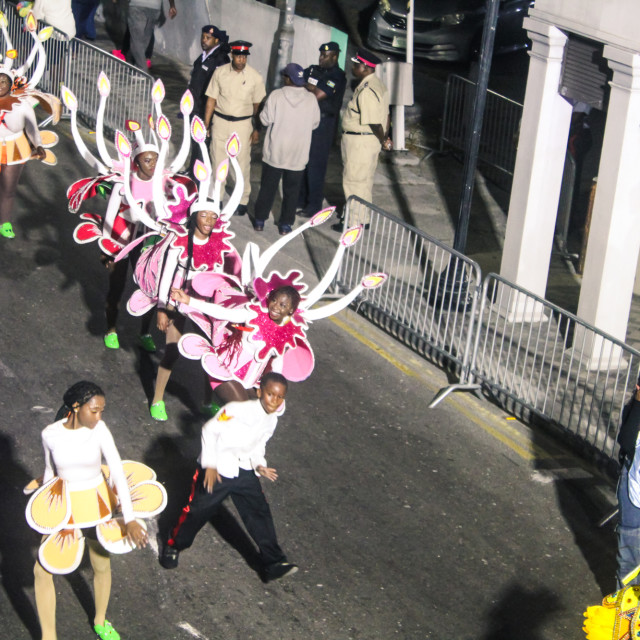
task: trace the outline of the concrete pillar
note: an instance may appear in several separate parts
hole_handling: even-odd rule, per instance
[[[531,57],[509,209],[500,275],[544,299],[545,295],[570,122],[572,107],[558,92],[564,49],[568,37],[554,26],[531,18],[526,18],[524,24],[532,41]],[[511,321],[536,321],[544,318],[528,305],[527,310],[511,308],[507,313]]]
[[[606,45],[603,53],[614,73],[610,84],[611,90],[590,231],[577,316],[621,341],[625,340],[628,320],[640,247],[640,54]]]

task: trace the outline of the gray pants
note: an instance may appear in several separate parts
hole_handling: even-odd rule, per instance
[[[128,25],[130,33],[130,53],[136,66],[146,72],[147,70],[145,51],[150,41],[161,14],[161,10],[130,6],[128,13]]]

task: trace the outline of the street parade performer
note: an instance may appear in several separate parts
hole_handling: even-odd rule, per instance
[[[135,141],[131,151],[117,160],[111,158],[106,147],[103,129],[106,104],[111,90],[110,82],[105,73],[101,71],[97,84],[100,100],[96,118],[96,142],[100,159],[90,152],[80,134],[77,125],[78,100],[68,88],[62,87],[62,99],[71,113],[71,127],[75,143],[81,156],[97,172],[97,176],[81,179],[72,184],[67,191],[70,212],[77,213],[85,200],[100,194],[105,197],[110,192],[104,216],[94,213],[80,213],[81,222],[74,231],[74,240],[81,244],[97,241],[102,252],[101,260],[109,271],[109,282],[105,305],[106,327],[104,341],[106,348],[119,349],[119,340],[116,327],[119,304],[125,287],[128,268],[127,261],[115,263],[115,256],[140,233],[149,229],[160,230],[163,220],[158,218],[152,206],[153,177],[157,169],[159,150],[153,119],[149,118],[151,142],[145,141],[139,122],[127,120],[127,128],[134,133]],[[186,91],[179,105],[184,118],[183,139],[178,152],[167,170],[160,170],[161,181],[159,185],[169,200],[166,210],[169,219],[178,223],[185,222],[189,206],[195,197],[196,184],[187,177],[177,174],[187,159],[190,147],[189,116],[193,108],[193,97]],[[143,315],[138,343],[146,352],[154,352],[156,347],[149,331],[152,314]],[[163,83],[158,79],[151,90],[158,126],[164,121],[161,106],[165,94]],[[124,197],[125,183],[139,205],[135,210],[130,208]],[[127,138],[121,133],[116,139],[116,146],[124,149],[128,144]],[[129,256],[134,265],[139,251]]]
[[[48,149],[58,142],[57,134],[46,130],[40,132],[33,108],[39,105],[52,116],[52,124],[59,122],[61,111],[61,103],[55,96],[38,91],[36,87],[45,72],[46,54],[42,42],[49,38],[53,30],[50,26],[36,33],[37,23],[32,13],[28,13],[24,23],[34,42],[32,49],[25,63],[17,69],[13,69],[13,63],[17,56],[7,31],[7,20],[4,13],[0,12],[0,26],[4,39],[4,64],[0,65],[0,236],[10,239],[16,238],[11,219],[18,185],[25,163],[32,159],[37,159],[49,165],[55,165],[57,161],[54,154]],[[38,62],[30,80],[26,78],[27,71],[37,57]]]
[[[192,123],[192,137],[203,149],[204,162],[196,160],[194,174],[199,183],[199,198],[191,207],[187,225],[172,224],[167,226],[167,235],[152,248],[142,253],[135,270],[135,280],[140,288],[130,297],[127,307],[131,315],[142,315],[157,306],[158,329],[166,333],[166,349],[158,370],[153,398],[150,404],[150,414],[155,420],[166,421],[167,417],[164,394],[173,366],[179,356],[177,344],[183,333],[187,316],[207,331],[210,321],[194,310],[187,309],[179,314],[170,298],[171,287],[187,287],[195,275],[205,273],[220,274],[221,282],[228,276],[232,286],[240,272],[240,257],[230,241],[235,236],[229,229],[229,222],[242,196],[244,185],[237,158],[239,151],[238,135],[233,134],[227,144],[228,157],[217,168],[212,200],[208,198],[212,169],[205,146],[206,132],[202,121],[194,116]],[[226,205],[221,208],[221,186],[226,178],[230,164],[234,168],[236,179],[234,190]],[[163,212],[168,204],[160,188],[154,188],[154,204],[157,212]],[[158,164],[159,168],[153,182],[159,187],[157,176],[161,174],[168,138],[161,136],[162,143]],[[210,407],[211,388],[206,384],[204,412],[216,412]],[[124,189],[132,210],[137,207],[132,194]],[[118,259],[127,254],[125,250]]]
[[[297,270],[291,270],[283,277],[277,270],[263,276],[269,262],[287,243],[307,229],[321,224],[330,218],[335,208],[331,207],[319,212],[308,221],[269,247],[261,256],[258,247],[253,243],[248,243],[243,257],[241,278],[237,291],[221,288],[219,278],[216,274],[197,275],[193,281],[193,289],[205,300],[215,291],[218,299],[213,303],[198,299],[176,288],[172,289],[171,297],[179,303],[181,312],[185,305],[209,316],[214,320],[206,338],[195,334],[184,334],[179,343],[180,352],[187,358],[200,360],[219,399],[224,402],[249,400],[251,396],[248,391],[258,387],[263,373],[270,370],[282,373],[289,381],[302,381],[310,375],[314,367],[314,355],[306,335],[310,322],[333,315],[348,306],[363,290],[376,288],[385,282],[387,274],[375,273],[364,276],[360,284],[342,298],[319,308],[310,309],[320,299],[334,278],[346,249],[358,240],[362,232],[362,225],[346,230],[341,238],[339,247],[327,271],[317,286],[307,294],[303,295],[307,287],[302,281],[303,274]]]
[[[121,460],[110,431],[102,419],[105,406],[105,393],[93,382],[81,381],[70,387],[63,396],[63,405],[58,412],[56,420],[42,431],[45,462],[44,476],[24,487],[26,495],[32,493],[26,509],[26,517],[29,525],[43,536],[34,570],[36,603],[43,640],[56,640],[56,596],[53,574],[70,574],[81,564],[86,540],[94,576],[94,596],[95,606],[94,631],[101,640],[119,640],[120,636],[105,617],[111,589],[110,553],[123,554],[148,543],[146,527],[140,518],[150,518],[161,512],[167,504],[166,490],[156,480],[155,472],[144,464]]]

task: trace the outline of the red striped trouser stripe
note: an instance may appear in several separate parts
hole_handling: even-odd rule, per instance
[[[190,511],[190,506],[192,502],[195,491],[197,481],[200,471],[197,467],[192,479],[192,483],[187,503],[183,509],[179,517],[176,525],[172,531],[171,536],[166,543],[170,546],[174,546],[175,542],[175,538],[182,525],[186,519],[188,514]]]

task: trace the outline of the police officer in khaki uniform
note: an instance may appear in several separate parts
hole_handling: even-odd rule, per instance
[[[353,59],[352,73],[359,82],[356,87],[353,95],[342,115],[342,131],[341,148],[343,164],[343,188],[346,200],[353,194],[371,203],[374,177],[380,150],[392,150],[392,140],[388,137],[389,119],[389,96],[388,91],[382,82],[375,74],[375,66],[382,62],[376,55],[361,48]],[[349,224],[369,224],[368,215],[357,213],[350,217]],[[343,226],[342,220],[331,227],[335,230],[342,232]]]
[[[213,170],[227,157],[226,150],[227,141],[234,132],[238,134],[240,141],[240,152],[237,157],[244,179],[244,192],[240,203],[235,213],[242,216],[246,213],[251,189],[250,176],[250,147],[259,141],[258,127],[253,125],[260,105],[266,94],[265,86],[262,76],[246,62],[252,43],[244,41],[235,41],[230,44],[232,62],[216,69],[206,90],[207,100],[204,121],[207,131],[211,130],[211,149]]]

